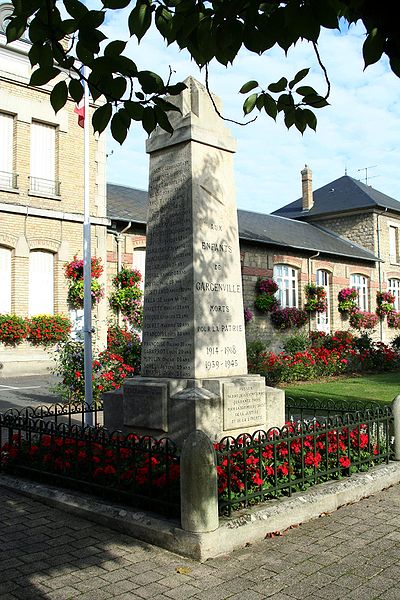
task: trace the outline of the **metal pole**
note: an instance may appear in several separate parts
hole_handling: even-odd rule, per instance
[[[84,209],[83,242],[84,278],[84,370],[85,392],[85,401],[91,410],[93,406],[92,362],[92,323],[91,276],[91,237],[90,208],[89,147],[90,140],[89,135],[90,122],[89,107],[89,92],[87,83],[88,69],[85,65],[84,70],[84,184]],[[89,426],[93,426],[93,413],[85,413],[85,424]]]

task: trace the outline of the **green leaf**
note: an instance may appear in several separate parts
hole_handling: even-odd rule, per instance
[[[105,8],[116,9],[120,9],[124,8],[128,6],[130,2],[130,0],[102,0],[103,5]]]
[[[163,110],[164,112],[173,111],[181,113],[181,109],[172,103],[162,98],[158,97],[159,98],[154,98],[153,102]]]
[[[154,111],[155,110],[150,107],[146,107],[143,111],[142,122],[143,127],[148,134],[149,135],[155,128],[157,124],[157,123]]]
[[[159,6],[156,11],[155,18],[155,23],[158,30],[167,41],[169,45],[174,39],[173,32],[173,17],[171,12],[165,7]]]
[[[246,115],[250,113],[254,109],[257,100],[258,94],[254,93],[247,98],[244,103],[243,106],[244,115]]]
[[[267,93],[266,92],[263,96],[264,102],[264,109],[269,116],[275,120],[276,120],[277,114],[278,113],[276,101],[275,102],[274,98]]]
[[[115,77],[117,78],[113,78],[112,89],[112,93],[113,99],[121,99],[125,92],[127,87],[127,83],[125,78],[123,77]]]
[[[297,129],[303,134],[307,126],[307,117],[304,113],[303,109],[300,108],[296,108],[295,112],[295,116],[294,123]]]
[[[308,95],[303,98],[303,101],[310,106],[314,108],[321,108],[329,105],[329,104],[326,99],[322,97],[317,94],[312,94],[314,95]]]
[[[144,93],[149,94],[158,93],[163,91],[165,87],[163,81],[160,76],[153,72],[149,71],[140,71],[137,75],[140,84]]]
[[[285,114],[289,107],[294,107],[294,103],[293,96],[290,94],[283,94],[281,95],[280,95],[277,101],[277,106],[278,112],[279,112],[283,111]]]
[[[307,109],[303,109],[303,115],[305,119],[308,126],[315,131],[316,131],[317,121],[317,119],[315,115],[311,110]]]
[[[27,27],[27,19],[21,16],[13,17],[8,24],[6,30],[7,43],[10,43],[19,39],[24,33]]]
[[[169,121],[167,114],[158,106],[156,106],[155,109],[155,114],[157,122],[160,126],[164,130],[172,135],[174,130]]]
[[[102,133],[107,126],[110,120],[112,113],[112,106],[109,102],[96,109],[93,115],[92,120],[92,124],[95,132]]]
[[[365,68],[370,65],[376,63],[381,57],[383,53],[385,41],[384,37],[380,33],[377,28],[374,28],[368,35],[363,45],[363,55],[365,66]]]
[[[113,115],[111,122],[111,133],[113,138],[122,145],[126,138],[128,129],[124,120],[121,116],[119,111]]]
[[[35,70],[32,74],[28,85],[37,86],[41,86],[46,84],[60,73],[60,69],[53,67],[49,68],[40,68]]]
[[[284,77],[282,77],[278,82],[270,84],[268,87],[268,90],[274,93],[278,93],[281,92],[285,90],[288,83],[288,80]]]
[[[293,107],[289,106],[284,109],[284,120],[285,124],[288,129],[295,123],[295,110]]]
[[[68,96],[68,89],[67,85],[65,81],[59,81],[54,87],[50,95],[50,101],[53,108],[56,114],[66,103]]]
[[[124,106],[126,110],[131,118],[132,119],[138,121],[142,121],[143,113],[143,106],[138,102],[134,102],[129,100],[124,102]]]
[[[305,68],[305,69],[300,70],[295,76],[289,83],[289,88],[291,89],[298,83],[307,76],[310,70],[309,68]]]
[[[300,86],[295,90],[296,92],[297,93],[303,96],[313,95],[317,95],[317,92],[312,87],[308,86]]]
[[[172,85],[166,87],[166,92],[171,95],[177,95],[187,88],[186,84],[182,83],[184,82],[179,82],[179,83]]]
[[[89,10],[79,22],[80,29],[85,28],[92,29],[96,29],[102,25],[104,21],[105,17],[105,12],[101,11],[93,10]]]
[[[393,72],[397,77],[400,77],[400,60],[399,58],[391,57],[390,60],[390,65]]]
[[[104,50],[104,55],[107,56],[111,56],[111,57],[120,55],[124,50],[127,42],[119,40],[114,40],[107,45]]]
[[[239,93],[244,94],[245,94],[249,92],[259,86],[258,82],[254,80],[251,80],[246,83],[240,88]]]
[[[78,41],[76,45],[76,55],[80,62],[89,66],[92,62],[94,59],[94,52],[84,46],[82,42]]]
[[[73,100],[77,103],[82,99],[84,93],[84,89],[82,83],[76,78],[71,78],[69,82],[69,93]]]
[[[89,12],[87,8],[82,3],[77,0],[64,0],[64,5],[67,11],[74,19],[79,20],[85,16]]]
[[[147,1],[138,0],[138,1],[135,7],[131,12],[129,16],[128,22],[129,30],[131,35],[135,35],[137,36],[139,43],[149,28],[151,24],[152,17],[152,13],[151,8]]]

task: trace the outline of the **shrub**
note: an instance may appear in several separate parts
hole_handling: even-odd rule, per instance
[[[304,310],[299,309],[292,307],[294,308],[287,308],[274,310],[271,314],[271,321],[274,326],[278,329],[284,330],[293,327],[302,327],[308,320],[308,313]]]
[[[67,340],[71,329],[71,323],[67,316],[60,315],[37,315],[27,320],[28,330],[28,334],[27,338],[29,342],[35,345],[50,345]]]
[[[24,318],[18,316],[13,314],[0,314],[0,342],[8,346],[15,346],[21,343],[28,335],[28,326]]]
[[[283,345],[284,351],[288,353],[292,353],[304,351],[308,349],[311,345],[310,337],[303,333],[299,333],[293,335],[286,339]]]

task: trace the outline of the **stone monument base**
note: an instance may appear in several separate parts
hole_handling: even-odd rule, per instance
[[[265,379],[257,374],[231,377],[200,379],[182,379],[137,377],[126,380],[121,391],[104,393],[104,425],[110,430],[120,429],[125,433],[133,432],[152,435],[157,438],[168,436],[180,446],[192,431],[200,429],[214,441],[218,441],[223,437],[228,435],[236,437],[242,433],[252,433],[260,429],[266,430],[274,426],[282,427],[285,419],[285,403],[283,391],[265,386]]]

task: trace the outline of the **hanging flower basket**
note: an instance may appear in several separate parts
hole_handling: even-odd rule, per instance
[[[252,321],[254,317],[254,315],[252,311],[247,307],[244,307],[244,320],[246,325]]]
[[[258,310],[263,313],[267,313],[273,311],[279,307],[279,302],[275,295],[278,290],[278,285],[274,280],[269,278],[270,279],[259,279],[257,283],[257,287],[258,293],[255,300],[255,305]]]
[[[396,329],[400,329],[400,312],[393,311],[387,315],[387,323],[389,328]]]
[[[84,302],[84,284],[83,280],[78,280],[69,284],[68,294],[67,296],[68,302],[72,308],[77,309],[83,308]],[[104,291],[102,287],[98,281],[92,279],[91,284],[91,296],[92,306],[96,305],[104,296]]]
[[[354,311],[357,310],[358,306],[357,302],[358,298],[358,293],[356,289],[352,288],[345,288],[339,291],[338,298],[338,308],[339,312],[345,315]]]
[[[83,259],[78,259],[76,254],[72,261],[66,264],[64,268],[64,273],[66,278],[70,280],[75,281],[83,280],[83,275],[84,263]],[[101,259],[96,257],[91,257],[91,277],[95,279],[99,278],[103,273],[104,269],[101,263]]]
[[[131,325],[137,329],[142,327],[143,318],[142,291],[139,286],[142,277],[139,271],[135,269],[130,269],[124,266],[119,273],[114,277],[112,282],[114,289],[110,295],[109,300],[110,307],[116,312],[120,312],[128,321]]]
[[[70,308],[79,309],[83,308],[84,300],[84,284],[83,277],[84,263],[83,259],[78,259],[76,255],[75,255],[72,261],[66,264],[64,268],[64,272],[65,276],[68,280],[68,286],[69,286],[67,298]],[[102,286],[97,280],[102,274],[104,269],[101,263],[101,259],[96,257],[91,257],[91,296],[92,306],[96,305],[104,296],[104,291]]]
[[[377,291],[376,300],[377,304],[376,313],[381,319],[383,319],[394,311],[394,307],[395,297],[391,292],[385,292]]]
[[[314,284],[309,284],[305,286],[305,293],[306,301],[304,307],[305,310],[310,313],[320,312],[321,313],[326,312],[327,308],[327,301],[326,290],[321,286],[317,286]]]
[[[289,329],[293,327],[299,328],[306,324],[308,320],[308,315],[307,311],[293,307],[291,308],[287,308],[274,310],[270,315],[271,321],[275,328],[282,330]]]
[[[352,327],[359,330],[364,329],[374,329],[378,322],[378,317],[376,314],[365,311],[352,311],[350,315],[349,321],[351,326]]]

